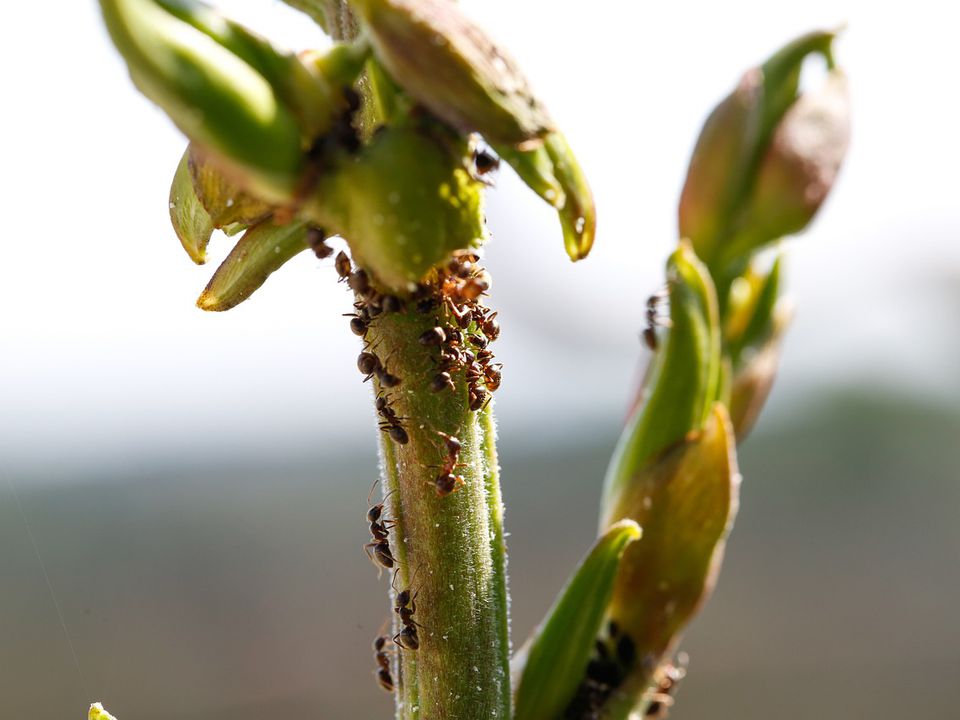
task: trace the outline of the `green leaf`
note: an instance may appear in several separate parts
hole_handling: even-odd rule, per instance
[[[560,716],[573,697],[584,676],[591,653],[607,612],[621,559],[628,545],[641,537],[641,529],[634,521],[626,520],[615,524],[600,538],[574,573],[537,632],[530,648],[525,668],[516,692],[514,720],[551,720]]]
[[[720,390],[720,355],[721,347],[716,294],[709,273],[687,244],[682,243],[668,260],[667,269],[670,327],[653,360],[644,389],[645,401],[634,411],[622,433],[607,473],[601,505],[602,527],[623,516],[612,516],[620,495],[629,490],[629,485],[641,470],[661,454],[684,440],[688,434],[701,429]]]
[[[206,8],[198,3],[177,2],[178,16],[153,0],[100,0],[101,8],[112,39],[128,64],[132,79],[145,95],[159,105],[186,135],[217,157],[243,185],[264,199],[280,202],[289,200],[293,196],[302,168],[301,131],[294,113],[280,101],[275,90],[261,72],[216,38],[182,19],[183,15],[208,17]]]
[[[247,230],[213,276],[197,302],[198,307],[207,311],[222,311],[230,309],[246,299],[265,282],[267,278],[289,260],[309,247],[307,240],[308,226],[305,222],[294,222],[279,226],[267,221]]]
[[[214,229],[213,222],[196,193],[189,166],[189,148],[181,158],[174,176],[169,195],[169,207],[171,223],[184,249],[195,263],[202,264],[206,261],[206,249]]]
[[[500,145],[494,146],[500,156],[510,165],[530,188],[557,210],[563,232],[565,248],[571,260],[576,261],[588,256],[593,244],[596,224],[596,210],[593,196],[584,173],[564,136],[558,132],[551,132],[544,140],[543,144],[532,148],[522,149]]]

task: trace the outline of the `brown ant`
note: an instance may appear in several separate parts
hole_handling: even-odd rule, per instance
[[[388,692],[393,692],[395,688],[391,672],[389,654],[383,649],[390,637],[386,635],[379,635],[373,643],[374,655],[377,666],[376,674],[377,680],[381,688]]]
[[[500,159],[495,155],[485,148],[478,148],[474,151],[473,160],[476,173],[481,178],[486,175],[497,170],[500,165]]]
[[[457,467],[462,444],[457,437],[438,431],[437,435],[443,438],[446,449],[446,456],[441,466],[441,473],[432,481],[438,495],[444,497],[452,493],[461,485],[466,482],[461,475],[454,475],[453,470]]]
[[[314,226],[309,229],[306,238],[307,244],[314,252],[318,259],[324,259],[328,257],[333,253],[333,249],[328,246],[325,241],[327,236],[322,228]]]
[[[419,589],[411,595],[410,587],[402,591],[397,591],[395,583],[400,571],[395,571],[391,585],[392,589],[397,593],[395,611],[403,627],[393,638],[393,642],[402,648],[409,650],[417,650],[420,645],[417,628],[422,626],[413,619],[416,609],[416,598],[419,593]],[[416,577],[416,571],[413,576]]]
[[[352,270],[352,264],[350,258],[341,250],[335,258],[335,268],[339,276],[339,281],[345,281],[350,277]]]

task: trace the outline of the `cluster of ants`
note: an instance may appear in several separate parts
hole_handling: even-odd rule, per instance
[[[393,570],[397,564],[390,547],[389,534],[396,521],[384,518],[385,501],[393,491],[389,491],[382,501],[369,507],[366,515],[372,540],[363,547],[371,561],[381,569]],[[416,593],[411,594],[410,588],[397,592],[396,582],[399,571],[395,569],[391,585],[396,595],[395,612],[399,618],[401,629],[392,639],[397,646],[409,650],[419,649],[418,623],[413,619],[416,608]],[[441,466],[441,472],[434,482],[438,495],[447,495],[464,482],[462,477],[451,473],[457,464],[462,445],[456,437],[438,431],[448,451]],[[384,690],[392,692],[395,687],[391,671],[390,658],[385,646],[390,636],[380,635],[374,641],[374,655],[377,666],[376,675],[378,683]],[[368,495],[368,506],[375,487],[378,479]]]
[[[355,295],[354,312],[348,313],[351,331],[365,342],[356,364],[365,381],[375,378],[379,387],[375,405],[381,430],[400,446],[411,440],[403,421],[391,402],[389,392],[405,382],[388,368],[389,360],[378,356],[368,334],[378,316],[404,311],[411,304],[420,315],[433,314],[432,326],[418,337],[419,346],[432,350],[428,387],[433,392],[453,391],[458,386],[454,378],[461,372],[466,384],[468,409],[482,411],[502,382],[502,365],[494,362],[494,355],[487,345],[498,338],[501,330],[495,315],[482,301],[490,286],[489,275],[479,264],[479,255],[471,250],[456,252],[429,283],[420,283],[407,298],[379,292],[364,269],[355,266],[343,250],[337,254],[333,263],[341,282],[345,282]],[[363,548],[376,567],[394,572],[391,583],[396,599],[394,610],[401,626],[394,636],[379,634],[373,644],[377,683],[391,693],[395,688],[388,642],[408,651],[419,649],[418,623],[414,620],[417,593],[409,589],[397,591],[398,563],[391,550],[390,533],[396,522],[383,516],[388,492],[383,502],[369,505],[376,483],[368,496],[367,520],[372,538]],[[440,497],[448,496],[466,481],[456,473],[463,443],[453,435],[437,431],[442,443],[439,473],[431,483]],[[357,97],[347,96],[348,108],[324,147],[317,146],[317,156],[329,152],[331,144],[355,151],[357,142],[352,129],[352,118],[357,106]],[[473,154],[472,174],[479,180],[497,168],[500,161],[486,150],[476,149]],[[334,254],[321,227],[308,230],[307,242],[318,258],[325,259]]]
[[[622,632],[615,621],[610,621],[607,630],[607,637],[596,640],[593,655],[588,664],[585,677],[579,686],[575,696],[566,709],[564,715],[565,720],[600,720],[604,704],[624,681],[637,660],[635,643],[627,634]],[[673,704],[673,695],[679,682],[685,676],[686,656],[681,653],[676,664],[669,662],[658,667],[654,674],[656,688],[645,696],[648,704],[643,716],[646,720],[661,720],[667,717],[668,710]]]

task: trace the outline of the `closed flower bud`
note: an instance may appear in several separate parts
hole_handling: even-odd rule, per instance
[[[101,0],[101,6],[111,37],[127,62],[133,81],[146,96],[161,106],[184,133],[216,156],[244,186],[251,188],[260,196],[274,200],[285,200],[292,196],[302,167],[300,130],[292,111],[283,105],[267,79],[233,50],[183,19],[203,7],[193,2],[178,3],[171,8],[153,0]]]
[[[557,210],[563,232],[565,248],[571,260],[576,261],[585,258],[592,248],[596,226],[596,209],[592,193],[585,176],[565,137],[560,132],[551,132],[546,136],[542,145],[524,150],[508,147],[495,147],[504,160],[508,162],[527,185]]]
[[[849,132],[846,102],[846,86],[842,72],[833,67],[832,46],[834,32],[813,32],[788,44],[761,66],[746,72],[735,90],[716,107],[707,120],[694,150],[679,205],[679,232],[691,241],[697,253],[725,285],[725,274],[746,264],[752,251],[778,238],[804,229],[826,197],[845,154]],[[800,70],[806,58],[815,53],[823,55],[828,65],[828,75],[822,89],[799,96]]]
[[[464,16],[457,4],[446,0],[355,0],[351,3],[367,30],[374,53],[396,82],[432,113],[462,133],[480,132],[490,144],[512,147],[534,145],[552,129],[553,125],[544,107],[532,93],[527,81],[513,60],[478,27]]]
[[[608,469],[601,504],[601,528],[623,517],[617,515],[621,496],[630,492],[637,475],[660,456],[703,427],[720,392],[720,359],[721,345],[716,294],[708,272],[685,243],[669,259],[667,264],[668,292],[664,302],[669,303],[669,326],[664,329],[665,337],[653,359],[641,393],[641,401],[628,419]]]
[[[792,304],[782,297],[774,305],[771,314],[769,328],[762,340],[747,346],[739,356],[733,370],[729,402],[730,415],[738,443],[742,442],[752,429],[764,406],[777,374],[782,350],[782,340],[793,314]]]
[[[200,309],[208,311],[223,311],[228,310],[245,300],[266,281],[271,274],[293,257],[309,248],[307,239],[308,227],[304,222],[292,222],[285,225],[277,225],[270,221],[266,221],[247,230],[219,267],[198,300],[197,305]]]
[[[626,717],[629,711],[642,705],[654,668],[674,651],[680,635],[711,593],[721,566],[725,543],[737,512],[740,477],[738,473],[733,432],[724,405],[716,403],[702,428],[636,474],[628,491],[621,496],[610,517],[634,519],[644,529],[642,538],[627,547],[621,561],[609,612],[621,635],[630,638],[637,659],[604,708],[611,717]]]
[[[385,127],[354,155],[341,153],[320,179],[315,195],[303,206],[301,214],[333,234],[342,235],[349,244],[354,261],[368,272],[379,289],[400,294],[408,292],[436,265],[448,259],[451,253],[466,246],[479,246],[486,238],[483,217],[482,183],[474,180],[463,166],[461,150],[414,127]]]

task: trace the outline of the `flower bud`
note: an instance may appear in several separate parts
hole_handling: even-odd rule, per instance
[[[309,73],[293,56],[280,53],[251,33],[220,17],[207,7],[192,0],[101,0],[101,7],[111,37],[128,64],[131,78],[144,94],[163,108],[175,123],[189,138],[211,153],[235,181],[264,199],[283,203],[293,196],[303,165],[301,147],[303,128],[296,113],[308,104],[291,105],[289,99],[312,88]]]
[[[301,214],[333,234],[342,235],[349,244],[354,261],[369,273],[382,290],[397,293],[407,293],[437,264],[446,260],[454,250],[479,246],[486,238],[483,216],[482,184],[472,178],[462,164],[463,149],[452,147],[448,138],[436,139],[414,127],[385,126],[353,156],[342,152],[320,178],[315,195],[304,206]]]
[[[269,220],[247,230],[214,274],[196,303],[199,308],[208,311],[223,311],[228,310],[245,300],[266,281],[271,274],[292,258],[309,247],[307,239],[308,226],[302,222],[294,222],[284,225],[277,225]]]
[[[563,232],[565,248],[571,260],[576,261],[585,258],[593,246],[596,224],[596,209],[592,193],[582,170],[564,136],[558,132],[551,132],[546,136],[542,145],[530,149],[520,150],[510,147],[494,147],[502,157],[509,163],[528,186],[557,210]]]
[[[609,613],[622,635],[631,639],[637,659],[627,678],[604,707],[611,717],[627,717],[627,711],[641,703],[655,668],[675,648],[679,636],[713,589],[721,564],[726,540],[737,512],[739,483],[733,431],[724,405],[715,403],[701,431],[695,433],[637,473],[627,492],[623,493],[610,517],[631,517],[643,528],[643,538],[627,547],[620,564]]]
[[[664,340],[652,361],[642,393],[642,400],[631,415],[621,436],[607,472],[601,504],[601,527],[605,528],[620,518],[621,496],[629,494],[638,474],[662,454],[683,441],[691,433],[702,429],[720,392],[720,357],[721,345],[716,295],[709,273],[687,244],[682,244],[667,262],[669,323]]]
[[[761,66],[746,72],[736,89],[716,107],[707,120],[695,147],[681,197],[679,208],[679,230],[714,273],[724,274],[746,263],[752,251],[777,238],[804,229],[829,191],[844,155],[849,134],[843,73],[834,68],[831,47],[836,33],[814,31],[788,44]],[[829,73],[822,89],[799,97],[800,70],[805,59],[814,52],[825,56]]]
[[[446,0],[354,0],[352,4],[365,26],[375,55],[398,84],[432,113],[465,135],[478,131],[491,144],[511,147],[536,145],[554,126],[544,107],[532,93],[527,81],[512,58],[494,44],[485,32],[465,17],[457,4]]]

